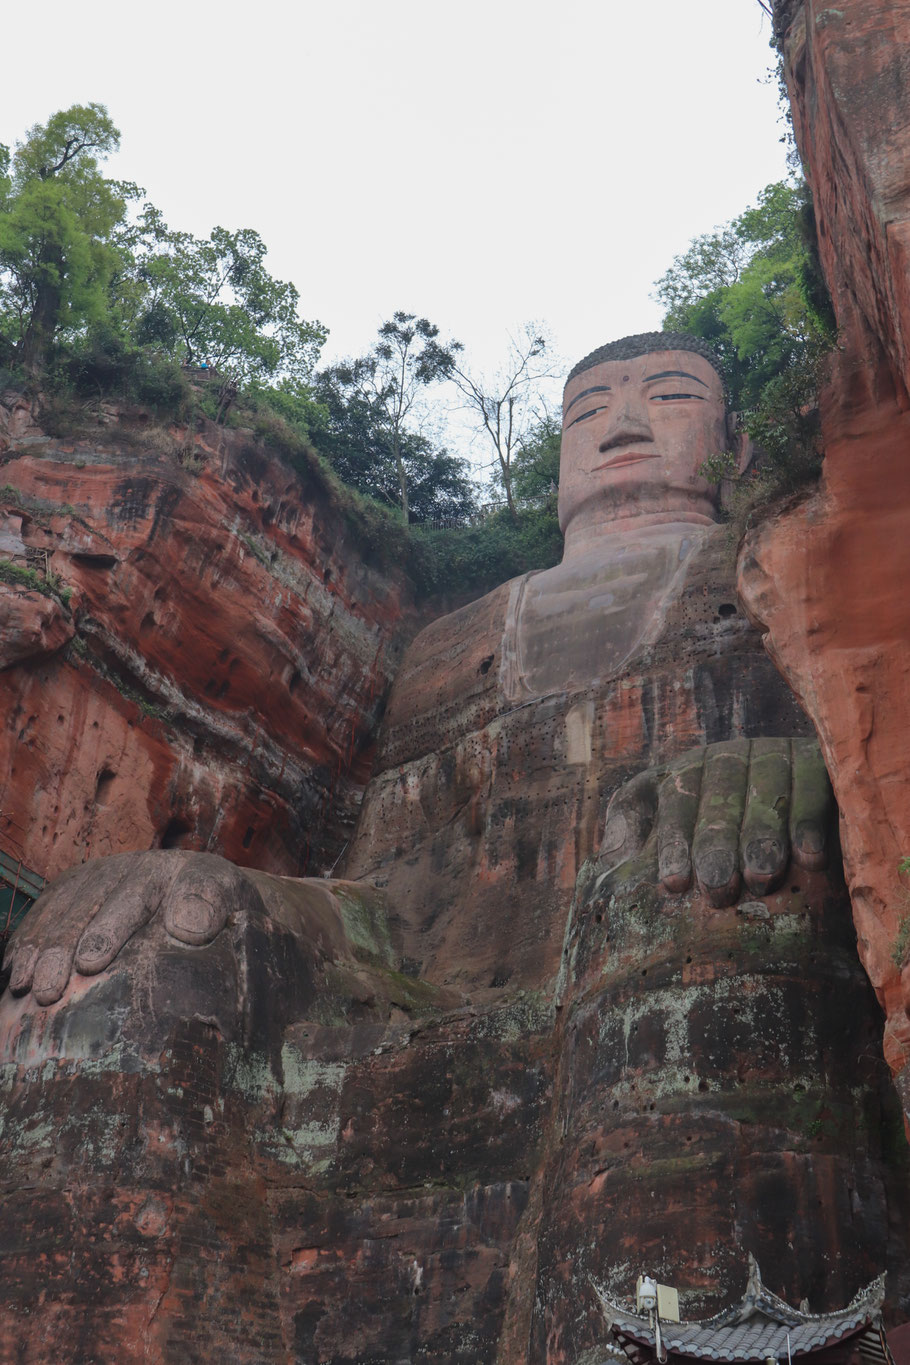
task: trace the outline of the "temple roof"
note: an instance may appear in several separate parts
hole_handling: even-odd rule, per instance
[[[795,1309],[764,1286],[757,1263],[750,1254],[750,1273],[743,1300],[706,1320],[676,1323],[660,1320],[660,1332],[663,1350],[676,1355],[721,1362],[761,1362],[770,1357],[786,1362],[788,1349],[792,1358],[819,1352],[860,1335],[859,1348],[868,1365],[890,1365],[891,1357],[880,1324],[880,1311],[884,1296],[885,1276],[880,1276],[855,1296],[842,1311],[821,1314]],[[632,1362],[651,1357],[655,1349],[655,1334],[648,1315],[638,1315],[600,1293],[600,1299],[615,1339]],[[618,1358],[616,1349],[604,1352],[604,1362]]]

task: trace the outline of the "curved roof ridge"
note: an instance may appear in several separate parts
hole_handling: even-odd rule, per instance
[[[853,1326],[859,1326],[864,1319],[874,1320],[880,1313],[885,1293],[885,1274],[881,1274],[856,1292],[851,1300],[841,1309],[820,1313],[812,1313],[792,1306],[762,1283],[758,1261],[749,1253],[749,1275],[742,1299],[708,1318],[698,1319],[684,1319],[678,1324],[664,1324],[663,1330],[688,1327],[711,1331],[746,1323],[757,1311],[775,1320],[783,1327],[796,1327],[808,1323],[835,1324],[853,1320]],[[649,1317],[613,1298],[591,1278],[591,1283],[602,1305],[609,1324],[620,1323],[648,1331],[650,1324]]]

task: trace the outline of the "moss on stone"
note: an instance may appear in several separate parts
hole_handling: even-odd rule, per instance
[[[357,958],[373,965],[392,966],[393,956],[390,933],[382,899],[372,888],[366,887],[361,891],[351,886],[343,888],[336,886],[332,889],[339,905],[345,932]]]

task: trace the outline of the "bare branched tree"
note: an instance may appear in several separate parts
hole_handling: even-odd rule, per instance
[[[480,376],[454,364],[451,375],[478,427],[492,447],[510,513],[517,516],[512,484],[514,460],[530,430],[539,423],[541,404],[535,405],[538,383],[554,377],[549,358],[551,342],[539,324],[527,323],[510,340],[509,354],[504,364],[494,377]]]

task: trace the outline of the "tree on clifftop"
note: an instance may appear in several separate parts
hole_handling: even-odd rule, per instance
[[[138,215],[126,211],[144,193],[136,185],[104,178],[99,164],[119,148],[120,135],[103,105],[74,105],[29,130],[12,154],[0,144],[0,362],[20,366],[33,379],[47,374],[49,362],[62,360],[72,374],[84,360],[91,373],[99,374],[98,355],[106,372],[123,376],[160,359],[203,361],[228,372],[232,379],[262,384],[282,378],[302,383],[310,378],[326,335],[323,325],[298,318],[299,293],[292,284],[273,279],[265,267],[266,246],[252,228],[232,231],[217,226],[206,240],[168,228],[156,207],[146,203]]]
[[[382,430],[388,441],[398,483],[399,502],[405,522],[409,521],[409,488],[407,450],[409,419],[413,419],[422,391],[430,384],[446,379],[452,374],[456,355],[463,347],[454,339],[444,344],[438,341],[439,328],[426,319],[399,311],[379,328],[378,339],[369,355],[337,365],[323,373],[323,382],[343,395],[347,404],[354,403],[369,413],[373,425]]]
[[[358,361],[321,372],[312,393],[325,412],[325,420],[310,431],[310,438],[318,451],[345,483],[374,499],[395,508],[401,506],[401,480],[385,410],[375,397],[357,385]],[[410,523],[463,522],[475,511],[475,492],[466,462],[413,430],[399,432],[398,456],[404,467]]]
[[[834,330],[833,315],[816,255],[812,206],[805,183],[780,182],[766,187],[757,202],[724,227],[695,238],[657,283],[655,296],[666,308],[663,329],[691,332],[709,341],[722,359],[735,406],[749,410],[756,406],[768,384],[786,371],[803,367],[808,353],[831,346]]]
[[[818,439],[817,395],[836,336],[836,322],[819,262],[811,197],[804,182],[770,184],[758,197],[758,202],[724,227],[695,238],[656,284],[656,298],[666,306],[663,329],[693,333],[709,342],[721,360],[734,407],[743,411],[745,425],[782,488],[818,474],[821,458]]]
[[[139,193],[135,186],[103,178],[98,163],[119,148],[119,133],[102,105],[91,104],[55,113],[46,124],[33,127],[10,157],[7,147],[0,149],[0,332],[29,376],[42,371],[54,340],[61,331],[76,329],[104,315],[108,305],[108,284],[121,262],[121,248],[115,232],[124,221],[128,201]]]
[[[494,377],[483,377],[455,366],[452,377],[477,425],[491,447],[494,457],[494,479],[503,489],[510,515],[515,520],[517,512],[513,482],[517,458],[525,443],[532,440],[546,414],[546,403],[538,394],[537,387],[540,382],[553,377],[548,357],[550,342],[538,323],[526,323],[518,336],[511,336],[507,359]]]
[[[153,345],[189,363],[202,362],[227,372],[239,381],[268,381],[280,375],[297,381],[310,376],[328,332],[321,323],[298,318],[299,293],[293,284],[274,279],[265,268],[266,245],[253,229],[228,230],[217,226],[206,240],[167,228],[159,211],[147,205],[141,218],[139,234],[141,245],[136,258],[136,278],[139,284],[139,307],[132,321],[133,338],[141,345]]]

